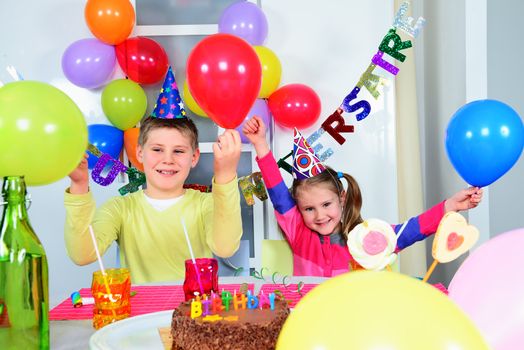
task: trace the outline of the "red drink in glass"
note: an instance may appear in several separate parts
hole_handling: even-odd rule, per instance
[[[191,259],[185,260],[185,278],[183,286],[186,301],[193,299],[198,295],[202,295],[201,286],[204,294],[210,295],[211,292],[218,293],[218,264],[216,259],[212,258],[196,258],[196,268]]]

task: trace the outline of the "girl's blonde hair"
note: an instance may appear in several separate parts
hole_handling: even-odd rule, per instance
[[[363,222],[360,212],[361,211],[362,201],[361,191],[357,182],[352,176],[346,173],[339,173],[328,167],[325,168],[327,169],[320,174],[304,180],[294,180],[291,191],[294,199],[296,200],[298,191],[302,188],[309,186],[315,186],[320,184],[324,184],[341,198],[344,188],[340,178],[342,177],[346,180],[348,185],[346,190],[341,219],[341,236],[347,241],[348,233],[357,225]]]

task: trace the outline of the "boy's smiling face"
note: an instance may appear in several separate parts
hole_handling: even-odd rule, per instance
[[[190,169],[196,165],[198,161],[200,153],[198,149],[193,150],[190,138],[184,135],[176,129],[168,128],[159,128],[150,131],[145,145],[137,147],[137,157],[139,161],[143,163],[147,184],[147,188],[145,192],[149,197],[158,199],[173,198],[182,195],[184,192],[183,185],[189,174]]]

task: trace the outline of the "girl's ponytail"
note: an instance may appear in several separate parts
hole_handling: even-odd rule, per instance
[[[344,204],[341,221],[342,231],[342,235],[347,242],[348,233],[357,225],[364,221],[361,216],[362,199],[361,192],[358,184],[356,180],[350,175],[346,173],[343,173],[343,178],[347,181],[348,185],[346,192]]]

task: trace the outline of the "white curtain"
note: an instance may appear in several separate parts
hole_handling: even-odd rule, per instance
[[[422,213],[424,209],[423,202],[421,163],[417,101],[414,48],[410,48],[405,61],[399,66],[400,70],[396,77],[396,124],[397,146],[397,169],[399,220],[404,221],[411,217]],[[400,252],[400,272],[413,276],[423,276],[427,270],[425,242],[420,242]],[[404,34],[400,29],[396,31],[405,40],[411,40],[415,46],[415,39]],[[395,0],[395,12],[405,0]],[[410,8],[408,14],[410,15]]]

